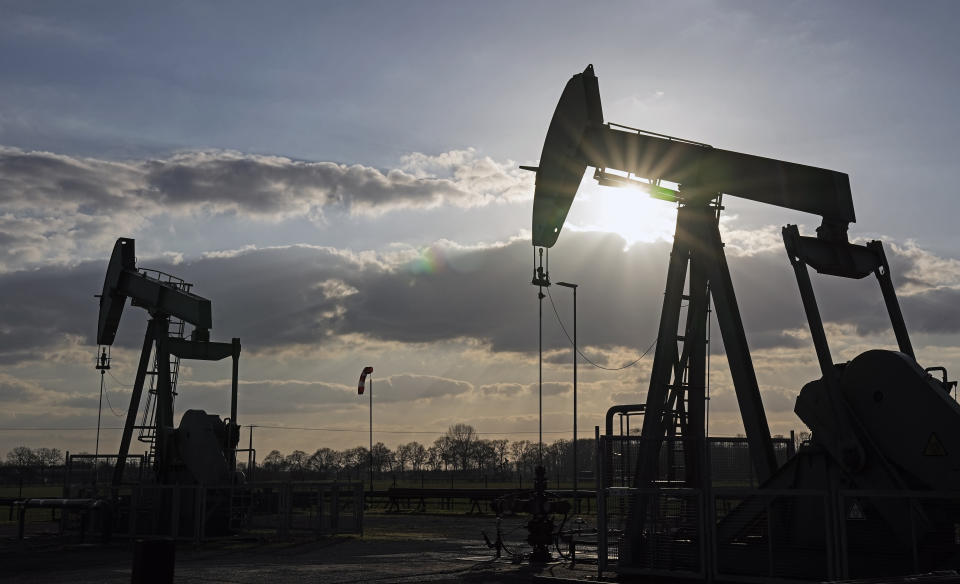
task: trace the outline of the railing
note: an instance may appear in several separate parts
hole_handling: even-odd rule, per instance
[[[48,522],[60,515],[59,533],[62,538],[83,540],[84,533],[100,533],[105,540],[111,537],[159,537],[198,542],[240,534],[252,534],[259,537],[280,539],[341,534],[363,534],[364,495],[363,483],[296,483],[286,482],[215,486],[193,485],[125,485],[118,488],[104,484],[65,489],[71,494],[59,499],[11,498],[0,502],[10,508],[10,521],[17,515],[22,539],[26,523],[36,523],[48,507],[54,515],[44,515]]]
[[[120,524],[125,523],[130,537],[159,536],[190,540],[196,542],[239,533],[255,533],[285,539],[297,535],[362,534],[364,496],[362,483],[274,483],[218,487],[167,485],[138,486],[132,489],[128,499],[119,506],[120,513],[126,513]],[[156,513],[157,508],[169,509],[168,513]]]
[[[702,488],[684,488],[661,477],[654,487],[641,489],[626,486],[640,438],[602,437],[598,445],[599,474],[604,484],[597,491],[598,527],[598,571],[614,570],[623,575],[671,576],[708,580],[734,580],[740,582],[801,582],[914,574],[958,567],[960,563],[960,492],[913,491],[762,489],[754,487],[749,477],[727,477],[721,483],[704,481]],[[667,443],[661,453],[661,463],[674,445]]]

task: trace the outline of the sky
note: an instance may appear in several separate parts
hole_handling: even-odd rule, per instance
[[[456,422],[470,423],[488,438],[536,439],[538,301],[530,280],[533,177],[518,165],[536,164],[553,109],[568,78],[593,63],[607,120],[735,150],[849,173],[857,217],[849,232],[855,242],[882,238],[920,364],[960,370],[960,237],[956,233],[960,75],[954,29],[960,9],[954,2],[298,2],[44,3],[0,1],[0,453],[19,445],[94,451],[101,377],[93,368],[99,291],[115,238],[135,238],[139,265],[184,277],[213,304],[213,340],[242,339],[238,424],[254,426],[257,451],[353,447],[366,442],[368,402],[356,395],[356,380],[363,366],[373,365],[375,438],[391,447],[413,440],[429,443]],[[676,209],[637,193],[600,187],[586,177],[551,258],[551,277],[578,283],[578,337],[587,358],[612,369],[637,359],[654,341]],[[799,388],[820,374],[779,232],[789,222],[811,235],[819,218],[728,197],[721,228],[772,432],[806,429],[791,411]],[[847,361],[866,349],[894,347],[876,282],[814,278],[835,361]],[[543,303],[545,441],[570,437],[572,422],[572,353],[558,319],[570,328],[573,308],[569,289],[554,287]],[[146,322],[145,311],[127,306],[104,385],[100,451],[115,452]],[[610,405],[644,401],[651,355],[616,373],[581,363],[578,390],[581,435],[590,436]],[[175,414],[193,408],[228,415],[230,366],[225,363],[184,362]],[[742,432],[719,335],[713,335],[709,433],[721,436]]]

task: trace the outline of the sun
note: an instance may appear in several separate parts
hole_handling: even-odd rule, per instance
[[[592,178],[592,173],[588,172],[581,186],[576,199],[570,211],[569,224],[575,229],[585,231],[598,231],[618,234],[625,239],[627,246],[641,243],[672,239],[675,227],[677,209],[676,204],[652,198],[647,192],[637,188],[599,186]]]

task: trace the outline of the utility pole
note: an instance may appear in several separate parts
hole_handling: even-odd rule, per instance
[[[253,429],[257,426],[253,425],[248,425],[249,433],[248,459],[247,468],[247,473],[251,482],[253,481],[254,467],[255,461],[254,457],[253,444]]]

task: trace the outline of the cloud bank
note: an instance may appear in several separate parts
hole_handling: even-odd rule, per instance
[[[442,206],[469,208],[531,197],[532,177],[517,168],[513,161],[497,162],[470,149],[453,151],[434,156],[417,153],[405,157],[401,168],[383,170],[359,164],[300,161],[278,156],[266,156],[227,151],[182,152],[163,159],[114,161],[0,147],[0,269],[10,270],[51,261],[67,263],[89,255],[96,246],[103,248],[116,233],[130,233],[162,215],[185,216],[237,215],[249,220],[276,222],[303,216],[319,222],[330,214],[374,216],[403,209],[430,209]]]
[[[222,252],[176,264],[165,258],[140,260],[140,265],[171,272],[195,284],[195,292],[213,301],[214,337],[240,337],[248,350],[267,351],[299,346],[331,345],[350,335],[401,343],[434,343],[467,338],[497,351],[530,353],[536,350],[537,290],[529,284],[531,273],[529,242],[521,239],[496,245],[465,247],[446,241],[422,250],[401,247],[387,254],[302,245]],[[580,281],[579,334],[588,354],[606,365],[604,351],[623,347],[646,349],[656,332],[669,246],[665,243],[638,244],[627,248],[618,236],[586,232],[566,234],[566,248],[552,257],[553,278]],[[5,301],[0,309],[0,363],[18,363],[70,343],[93,343],[98,304],[93,296],[101,286],[106,260],[66,268],[54,267],[0,274],[0,293]],[[801,347],[806,324],[792,272],[782,252],[773,250],[729,257],[732,274],[751,348]],[[950,277],[945,268],[932,273],[923,266],[932,262],[949,266],[956,264],[909,245],[888,247],[895,281],[900,285],[902,306],[911,333],[960,333],[960,319],[952,308],[960,301],[960,270]],[[849,327],[855,334],[889,341],[889,324],[876,283],[870,278],[858,281],[815,276],[814,280],[825,322]],[[543,302],[545,349],[556,350],[569,346],[557,319],[572,325],[571,298],[565,289],[553,288]],[[144,311],[128,307],[121,325],[120,346],[139,347]],[[548,355],[548,362],[564,363],[565,355]]]

